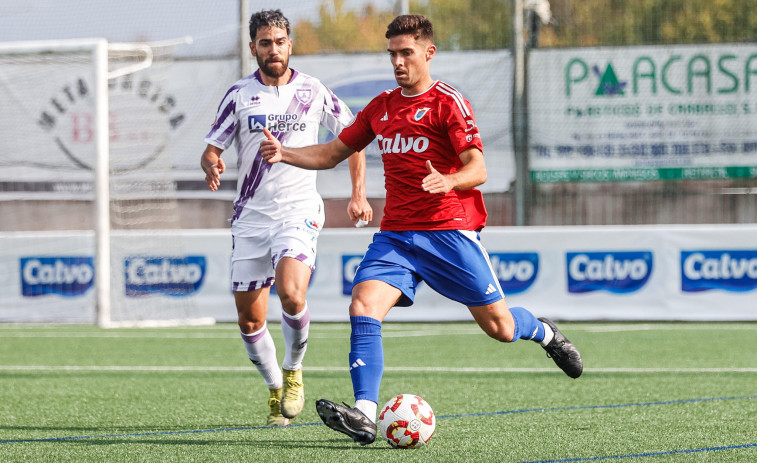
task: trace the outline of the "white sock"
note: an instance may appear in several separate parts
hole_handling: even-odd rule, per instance
[[[248,356],[263,377],[269,389],[281,388],[283,385],[283,377],[277,361],[276,348],[272,337],[267,329],[267,324],[264,324],[263,328],[250,334],[245,334],[240,331]]]
[[[364,399],[360,399],[355,402],[355,407],[368,417],[372,421],[376,420],[377,407],[377,403],[369,400]]]
[[[308,307],[306,302],[304,310],[295,315],[290,315],[282,311],[282,318],[281,325],[286,348],[282,368],[292,371],[301,369],[304,356],[307,349],[307,345],[310,319]]]
[[[545,335],[544,338],[540,343],[540,345],[545,346],[547,346],[551,341],[554,337],[554,333],[550,326],[542,322],[544,326]]]

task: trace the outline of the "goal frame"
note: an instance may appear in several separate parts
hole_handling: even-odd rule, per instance
[[[93,93],[94,103],[94,136],[95,148],[94,189],[94,220],[95,248],[94,252],[95,268],[94,286],[95,286],[96,321],[99,327],[109,327],[111,318],[111,245],[109,171],[109,144],[108,55],[109,46],[107,40],[103,38],[30,41],[0,43],[0,53],[7,54],[19,53],[72,52],[89,52],[92,58],[94,77]]]

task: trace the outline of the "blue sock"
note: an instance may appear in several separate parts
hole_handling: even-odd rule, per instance
[[[519,339],[523,339],[532,340],[536,342],[540,342],[544,339],[545,333],[543,323],[536,318],[531,312],[521,307],[513,307],[509,309],[515,321],[515,330],[513,340],[513,342]]]
[[[378,403],[379,390],[384,368],[384,358],[381,331],[382,323],[374,318],[360,316],[350,316],[352,330],[350,339],[351,349],[349,356],[350,372],[352,379],[355,400],[365,399]]]

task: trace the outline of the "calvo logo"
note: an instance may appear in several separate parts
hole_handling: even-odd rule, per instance
[[[602,290],[618,294],[631,293],[639,290],[646,284],[650,277],[653,269],[653,254],[649,251],[613,251],[609,252],[566,252],[568,287],[568,293],[583,293]]]

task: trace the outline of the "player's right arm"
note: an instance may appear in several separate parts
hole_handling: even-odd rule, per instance
[[[223,150],[213,145],[208,144],[201,158],[201,169],[206,173],[205,181],[211,191],[216,191],[220,185],[220,174],[225,171],[225,164],[221,157]]]
[[[267,139],[260,143],[260,154],[268,163],[282,162],[302,168],[312,170],[323,170],[332,168],[356,152],[349,147],[338,138],[324,144],[318,144],[299,148],[283,147],[279,141],[270,132],[267,128],[263,128]]]
[[[239,123],[236,107],[236,100],[239,90],[242,86],[241,80],[231,87],[222,100],[217,110],[215,119],[205,139],[207,146],[201,157],[201,167],[206,176],[205,181],[211,191],[217,191],[220,186],[220,176],[225,170],[225,164],[221,157],[222,152],[229,147],[237,135]]]

